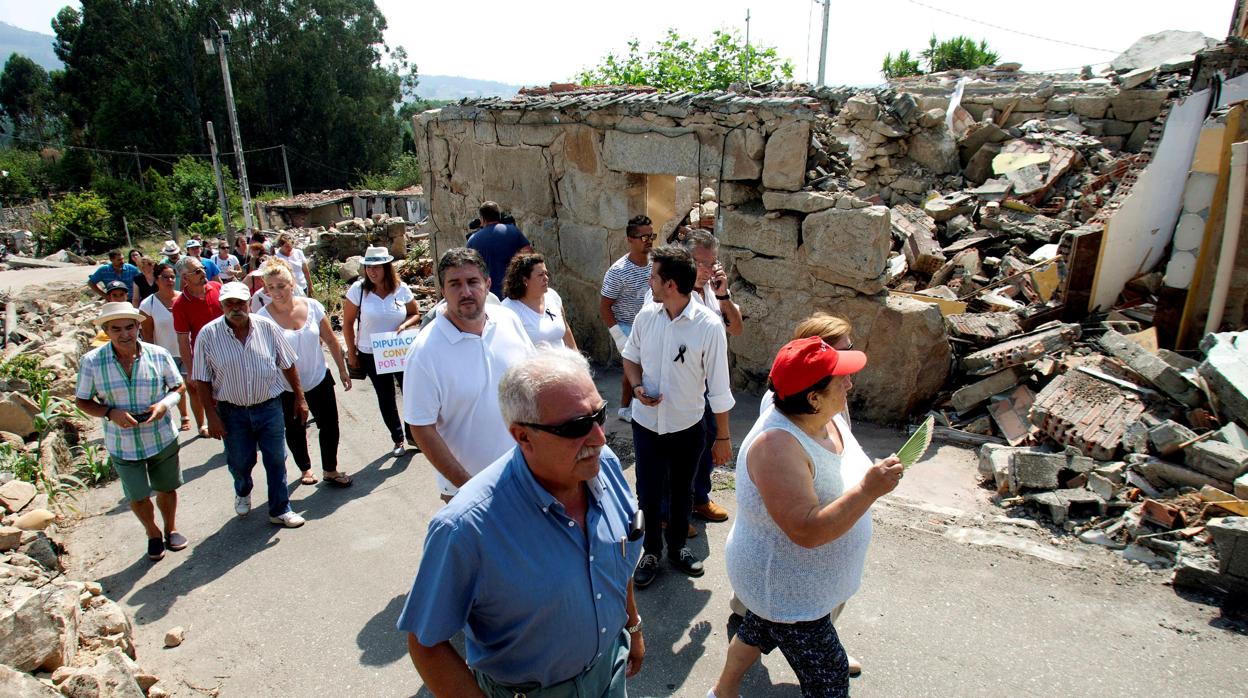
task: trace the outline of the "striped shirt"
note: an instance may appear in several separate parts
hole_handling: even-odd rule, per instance
[[[631,325],[644,304],[644,298],[649,287],[650,265],[639,266],[635,264],[625,255],[612,264],[605,273],[601,289],[601,296],[613,300],[612,310],[618,324]]]
[[[292,367],[297,359],[296,353],[284,336],[279,326],[268,318],[251,315],[248,333],[244,341],[240,342],[225,317],[220,317],[205,325],[198,335],[194,348],[193,380],[211,383],[215,400],[241,406],[252,406],[276,397],[285,390],[281,370]]]
[[[96,401],[104,405],[136,414],[143,413],[183,383],[170,353],[160,346],[139,342],[140,354],[131,368],[131,375],[126,375],[110,342],[90,351],[82,357],[75,394],[79,399]],[[106,419],[103,424],[104,444],[110,455],[123,460],[136,461],[154,456],[176,440],[171,411],[164,418],[155,422],[125,429]]]

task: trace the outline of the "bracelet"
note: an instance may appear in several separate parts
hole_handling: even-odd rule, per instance
[[[714,439],[716,441],[731,441],[731,437],[716,437],[718,438]]]
[[[104,415],[103,414],[103,419],[108,420],[109,420],[109,416],[114,408],[110,406],[111,407],[108,407]]]
[[[642,625],[642,620],[639,615],[636,622],[634,625],[626,626],[626,631],[630,634],[634,634],[641,631]]]
[[[730,298],[730,294],[718,295],[720,294],[715,294],[715,298],[722,301],[723,300],[729,300]]]

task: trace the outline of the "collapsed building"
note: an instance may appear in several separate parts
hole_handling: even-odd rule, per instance
[[[925,76],[873,90],[767,84],[721,93],[660,93],[648,88],[560,86],[524,90],[517,97],[471,100],[419,115],[414,120],[429,205],[434,252],[462,244],[479,202],[500,200],[547,259],[581,345],[600,360],[609,357],[609,341],[597,318],[598,288],[605,268],[625,251],[623,229],[629,216],[645,212],[662,232],[675,226],[709,185],[721,209],[715,230],[736,301],[746,318],[745,334],[729,343],[735,386],[759,389],[773,356],[799,319],[817,308],[845,316],[872,360],[854,391],[858,415],[896,423],[938,401],[968,344],[966,332],[998,343],[1058,319],[1083,319],[1094,308],[1111,308],[1132,280],[1156,266],[1172,237],[1193,144],[1206,112],[1241,99],[1240,43],[1206,51],[1198,60],[1144,68],[1106,77],[1027,74],[1014,65]],[[1217,90],[1207,85],[1219,69]]]

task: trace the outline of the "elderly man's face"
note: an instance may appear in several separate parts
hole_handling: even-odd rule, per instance
[[[222,308],[227,322],[237,327],[240,327],[249,321],[248,312],[248,302],[235,298],[231,298],[221,302]]]
[[[699,246],[695,246],[691,252],[693,258],[697,269],[697,276],[695,288],[699,289],[707,283],[713,273],[714,267],[717,261],[717,255],[714,249]]]
[[[182,263],[182,280],[183,286],[192,289],[197,290],[203,287],[206,283],[206,277],[202,263],[198,259],[191,258]]]
[[[599,471],[599,456],[606,443],[605,433],[601,425],[595,423],[586,435],[575,438],[567,438],[529,427],[523,428],[528,437],[521,442],[522,451],[535,476],[540,480],[559,486],[570,486],[596,478]],[[553,426],[593,414],[602,408],[604,403],[591,379],[586,375],[578,379],[549,386],[540,395],[540,424]]]
[[[136,345],[139,332],[139,323],[132,319],[109,320],[103,327],[105,333],[114,345],[128,349]]]
[[[454,320],[461,322],[470,322],[478,320],[485,309],[486,297],[489,291],[489,282],[479,267],[474,264],[463,264],[462,266],[447,268],[443,275],[442,293],[447,302],[447,311]]]

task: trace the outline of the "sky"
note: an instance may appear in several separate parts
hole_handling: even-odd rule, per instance
[[[633,0],[613,4],[566,0],[501,0],[449,1],[375,0],[388,20],[387,44],[404,46],[421,73],[459,76],[532,86],[565,81],[609,52],[624,53],[631,38],[649,46],[671,27],[687,38],[705,39],[715,29],[737,29],[744,37],[747,9],[750,15],[750,43],[773,46],[795,65],[795,79],[813,81],[817,78],[822,6],[817,0],[686,0]],[[998,0],[830,0],[827,76],[828,84],[868,85],[878,83],[884,54],[907,48],[917,54],[933,32],[941,39],[960,34],[987,41],[1004,61],[1022,62],[1024,70],[1041,71],[1072,68],[1109,61],[1141,36],[1167,29],[1198,31],[1217,39],[1226,36],[1235,0],[1043,0],[1039,2],[1002,2]],[[66,0],[0,0],[0,21],[51,34],[50,20]]]

